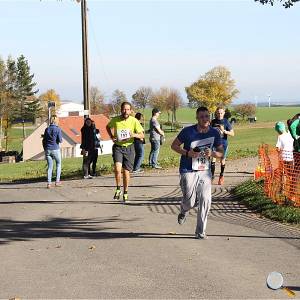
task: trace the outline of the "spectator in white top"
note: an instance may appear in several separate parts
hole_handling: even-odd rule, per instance
[[[275,125],[275,129],[278,134],[278,139],[276,144],[276,148],[280,151],[282,152],[282,157],[283,161],[288,162],[292,162],[293,160],[293,143],[294,141],[290,133],[286,131],[285,124],[282,122],[277,122]]]

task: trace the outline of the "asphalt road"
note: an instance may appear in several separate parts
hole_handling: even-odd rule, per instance
[[[77,180],[65,182],[63,187],[47,190],[44,183],[0,185],[0,255],[1,261],[0,284],[0,298],[180,298],[289,298],[283,290],[273,291],[267,288],[265,283],[267,274],[276,270],[283,274],[286,286],[292,287],[300,298],[300,233],[299,229],[262,218],[242,206],[231,197],[230,190],[237,183],[250,177],[256,163],[254,159],[228,162],[225,187],[213,186],[213,204],[208,223],[208,240],[194,240],[195,219],[195,210],[189,215],[185,224],[181,226],[177,224],[180,196],[178,173],[174,170],[145,173],[133,178],[129,195],[131,200],[129,204],[123,205],[113,200],[114,180],[111,176],[98,177],[92,180]]]

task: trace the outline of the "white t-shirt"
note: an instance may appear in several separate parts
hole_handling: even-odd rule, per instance
[[[278,136],[278,139],[276,145],[277,148],[282,151],[282,159],[285,161],[293,161],[293,143],[294,141],[290,133],[286,133],[286,132]]]

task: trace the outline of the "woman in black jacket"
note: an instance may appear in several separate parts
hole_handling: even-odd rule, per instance
[[[86,118],[84,124],[84,125],[81,129],[81,144],[80,148],[83,150],[81,152],[83,156],[83,167],[84,179],[90,179],[94,178],[89,174],[89,167],[92,161],[93,157],[93,152],[95,148],[95,143],[94,134],[92,126],[92,121],[90,118]]]

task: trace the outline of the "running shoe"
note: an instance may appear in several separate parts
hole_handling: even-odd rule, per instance
[[[123,195],[123,199],[124,205],[128,200],[128,193],[124,193]]]
[[[121,192],[121,190],[117,189],[116,189],[113,199],[116,200],[120,200]]]
[[[49,182],[47,185],[47,189],[50,189],[51,188],[51,184]]]
[[[131,173],[135,174],[139,174],[144,173],[144,170],[142,169],[137,169],[139,170],[135,170]]]
[[[94,178],[90,175],[86,175],[88,176],[84,176],[84,179],[92,179]]]
[[[156,169],[162,169],[162,167],[158,165],[157,165],[152,168]]]
[[[201,239],[206,240],[207,239],[207,235],[205,233],[201,234],[199,233],[195,233],[195,238],[197,239]]]
[[[179,213],[178,218],[178,224],[182,225],[185,221],[186,219],[186,215],[183,213]]]
[[[62,187],[62,183],[59,181],[60,182],[55,182],[55,186],[58,187]]]
[[[224,176],[220,176],[219,178],[218,185],[223,185],[224,183]]]

